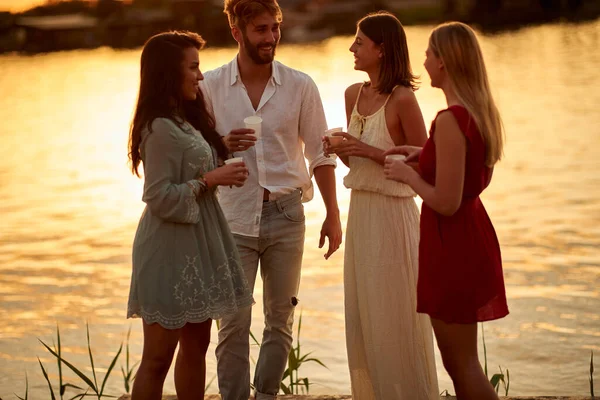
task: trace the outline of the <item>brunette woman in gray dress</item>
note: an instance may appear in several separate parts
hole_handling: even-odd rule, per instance
[[[197,34],[186,32],[170,32],[157,35],[148,40],[142,51],[140,89],[129,140],[129,153],[133,173],[138,174],[138,166],[143,162],[144,184],[143,201],[147,204],[139,223],[133,246],[133,267],[127,317],[141,317],[143,321],[144,343],[142,359],[134,384],[132,395],[133,400],[160,399],[164,382],[178,344],[179,348],[175,369],[175,386],[179,400],[204,398],[205,358],[210,339],[211,321],[252,305],[253,299],[242,269],[234,240],[215,195],[217,185],[242,186],[249,172],[242,162],[218,167],[218,161],[227,158],[227,151],[214,127],[214,122],[207,112],[197,83],[204,78],[199,69],[199,51],[205,43]]]

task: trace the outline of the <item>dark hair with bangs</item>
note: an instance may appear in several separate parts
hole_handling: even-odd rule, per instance
[[[383,56],[380,70],[379,83],[377,90],[381,93],[390,93],[397,84],[414,90],[418,89],[418,81],[411,68],[406,35],[402,25],[398,19],[392,14],[386,11],[380,11],[378,12],[369,14],[358,21],[357,26],[360,31],[376,44],[382,46],[383,50]]]
[[[141,54],[140,84],[138,98],[130,131],[128,147],[132,173],[139,176],[138,168],[141,161],[140,145],[141,141],[141,134],[144,129],[151,130],[152,123],[157,118],[169,118],[179,125],[185,120],[194,126],[217,152],[218,156],[226,160],[228,152],[220,136],[215,129],[215,121],[207,110],[201,90],[194,101],[184,100],[181,93],[182,79],[182,65],[185,50],[192,47],[199,50],[203,48],[205,43],[201,36],[195,33],[184,31],[172,31],[158,34],[150,38],[145,44]]]
[[[252,19],[266,11],[268,12],[276,18],[278,22],[282,22],[282,12],[277,1],[278,0],[224,0],[224,13],[227,15],[230,27],[237,27],[243,30]]]

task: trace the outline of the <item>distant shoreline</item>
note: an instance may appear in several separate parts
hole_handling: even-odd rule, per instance
[[[12,52],[34,54],[66,50],[96,48],[105,46],[117,49],[137,48],[143,45],[147,38],[158,32],[175,29],[181,29],[199,32],[206,40],[210,47],[218,48],[235,46],[220,4],[208,1],[179,0],[170,2],[168,6],[156,8],[136,6],[116,0],[99,0],[95,5],[81,0],[71,0],[36,7],[18,14],[0,11],[0,53]],[[513,5],[492,9],[474,1],[472,6],[463,6],[468,0],[381,1],[377,4],[364,0],[331,0],[317,7],[317,2],[307,0],[294,2],[301,5],[291,9],[284,8],[284,23],[282,27],[282,44],[297,43],[315,43],[338,35],[353,35],[355,31],[354,22],[369,12],[381,9],[387,9],[396,14],[405,26],[432,25],[449,20],[458,20],[474,25],[486,34],[552,22],[585,22],[600,18],[600,1],[582,0],[573,3],[578,6],[563,6],[552,7]],[[458,8],[457,3],[464,4]]]

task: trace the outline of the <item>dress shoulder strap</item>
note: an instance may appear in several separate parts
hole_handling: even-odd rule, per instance
[[[367,82],[363,82],[359,89],[359,92],[356,98],[355,103],[353,109],[357,109],[357,107],[360,97],[362,93],[362,90],[366,83]]]
[[[400,86],[401,85],[395,85],[390,93],[386,99],[386,100],[383,106],[385,109],[385,107],[390,99],[396,88]]]

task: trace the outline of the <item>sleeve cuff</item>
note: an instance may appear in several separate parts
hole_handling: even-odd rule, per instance
[[[314,174],[314,170],[319,167],[324,166],[330,166],[337,167],[337,164],[334,158],[327,157],[323,155],[321,155],[315,159],[310,163],[309,167],[310,177],[312,178]]]

